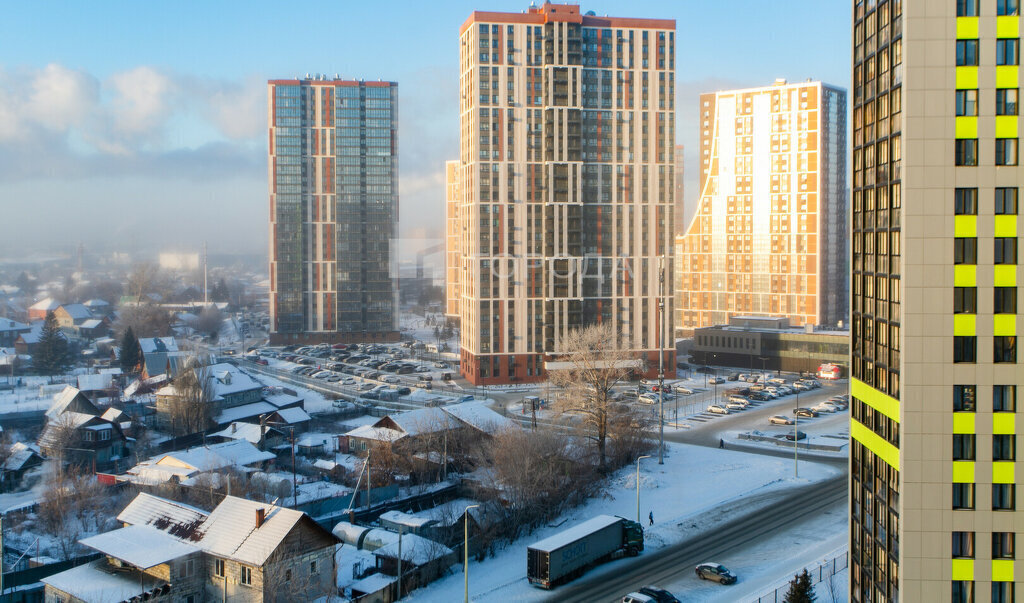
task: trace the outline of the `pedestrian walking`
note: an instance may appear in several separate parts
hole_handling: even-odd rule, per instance
[[[653,526],[654,522],[653,516],[653,512],[652,510],[649,514],[649,525],[652,526]]]
[[[724,439],[720,439],[719,449],[724,449]]]

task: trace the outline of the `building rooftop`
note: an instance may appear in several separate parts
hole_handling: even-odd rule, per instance
[[[132,525],[80,540],[81,544],[142,569],[147,569],[199,551],[197,547],[175,538],[163,531],[147,525]]]

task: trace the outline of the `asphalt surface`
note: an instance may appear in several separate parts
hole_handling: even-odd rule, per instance
[[[787,491],[778,502],[767,508],[756,508],[745,513],[738,511],[736,518],[715,529],[713,533],[700,536],[655,552],[646,552],[637,557],[610,562],[618,565],[615,571],[589,577],[585,575],[570,583],[555,588],[545,600],[565,602],[619,601],[621,597],[647,584],[664,584],[677,580],[680,575],[693,572],[696,565],[723,557],[736,550],[751,546],[805,520],[818,514],[820,510],[844,502],[847,498],[847,475],[841,475],[823,482]]]

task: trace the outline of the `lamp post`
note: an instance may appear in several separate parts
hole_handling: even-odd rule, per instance
[[[464,523],[464,602],[469,603],[468,586],[468,513],[469,509],[479,507],[479,504],[467,506],[464,511],[464,515],[463,519]]]
[[[636,483],[636,494],[637,516],[637,523],[641,523],[640,514],[640,483],[639,479],[640,475],[640,460],[646,458],[650,458],[650,455],[642,455],[637,458]]]

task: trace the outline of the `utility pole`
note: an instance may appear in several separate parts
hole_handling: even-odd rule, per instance
[[[397,594],[397,600],[402,599],[402,544],[403,526],[399,524],[399,529],[398,533],[399,537],[398,542],[398,562],[397,571],[398,575]]]
[[[204,240],[203,249],[203,260],[204,282],[204,307],[209,304],[208,289],[208,255],[207,244]]]
[[[658,311],[658,339],[659,373],[658,372],[659,386],[658,390],[659,396],[659,465],[664,464],[664,351],[663,347],[664,315],[664,257],[659,257],[659,288]]]

